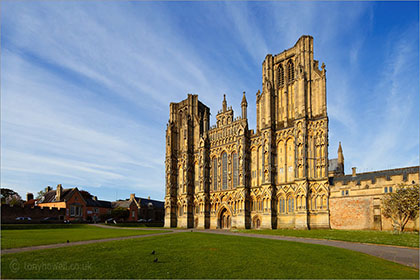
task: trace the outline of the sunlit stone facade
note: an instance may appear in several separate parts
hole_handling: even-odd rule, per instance
[[[328,187],[328,120],[326,104],[326,74],[325,65],[319,66],[318,61],[313,59],[313,38],[309,36],[302,36],[293,47],[277,55],[267,55],[262,65],[262,91],[258,91],[256,96],[257,126],[255,131],[248,128],[247,111],[247,101],[244,93],[241,105],[241,115],[235,118],[232,108],[228,106],[224,95],[222,108],[216,115],[217,124],[210,127],[209,119],[210,109],[198,100],[198,96],[189,94],[188,98],[178,103],[170,103],[170,115],[166,133],[166,176],[165,227],[232,228],[325,228],[329,228]]]

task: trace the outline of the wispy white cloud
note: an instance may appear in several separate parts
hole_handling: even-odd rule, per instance
[[[2,72],[1,79],[2,101],[2,186],[10,186],[20,190],[36,191],[48,184],[62,183],[92,188],[98,192],[115,189],[122,193],[135,192],[139,195],[164,198],[164,131],[168,117],[169,103],[184,99],[187,93],[198,93],[201,100],[212,109],[212,122],[221,104],[222,93],[228,93],[228,103],[238,112],[243,89],[247,92],[251,128],[255,127],[255,93],[261,85],[261,63],[267,53],[278,53],[292,46],[301,35],[308,34],[315,37],[315,59],[325,60],[328,72],[328,106],[330,121],[330,148],[334,157],[338,140],[344,143],[346,160],[352,165],[382,167],[377,162],[387,161],[391,165],[413,162],[412,158],[407,159],[386,157],[387,151],[395,152],[398,145],[404,143],[405,151],[411,151],[419,145],[406,130],[419,131],[410,124],[417,110],[410,107],[402,113],[399,109],[408,100],[415,104],[416,96],[409,87],[413,84],[405,79],[410,58],[416,50],[408,39],[415,31],[411,30],[389,47],[388,57],[396,57],[379,66],[385,74],[388,67],[394,70],[381,78],[382,84],[366,89],[369,79],[361,74],[370,32],[374,29],[374,11],[370,3],[332,3],[298,2],[231,3],[205,2],[190,5],[178,3],[115,2],[104,5],[99,2],[46,2],[6,3],[2,7]],[[399,135],[387,135],[388,129],[394,129]],[[370,123],[378,129],[370,129],[363,123]],[[378,108],[376,97],[384,100]],[[369,90],[376,93],[371,97],[366,97]],[[401,92],[406,92],[409,97],[401,97]]]

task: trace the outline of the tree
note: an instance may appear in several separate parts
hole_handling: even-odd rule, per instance
[[[408,221],[417,217],[419,210],[419,184],[407,186],[401,185],[397,187],[395,193],[389,193],[384,196],[382,200],[382,204],[383,212],[384,217],[392,219],[392,224],[395,230],[402,232],[404,229]]]
[[[46,187],[46,188],[42,190],[37,193],[36,199],[40,199],[47,193],[48,187]]]
[[[129,210],[125,208],[121,207],[117,207],[117,208],[112,209],[111,214],[112,217],[117,220],[124,219],[128,218],[129,216]]]
[[[23,202],[19,194],[16,192],[10,189],[6,188],[1,188],[1,204],[7,204],[12,206],[23,205]]]

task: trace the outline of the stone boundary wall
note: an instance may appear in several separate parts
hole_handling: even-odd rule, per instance
[[[30,217],[34,223],[35,222],[40,221],[44,218],[49,217],[55,217],[60,220],[63,220],[66,212],[66,208],[57,209],[59,208],[54,208],[44,207],[42,208],[38,206],[17,206],[1,205],[1,223],[15,223],[21,221],[16,221],[16,217]]]
[[[330,223],[331,229],[354,230],[393,230],[391,220],[384,217],[381,212],[381,199],[373,196],[359,196],[355,197],[339,197],[330,199]],[[404,229],[407,231],[419,231],[419,217],[414,221],[409,221]]]

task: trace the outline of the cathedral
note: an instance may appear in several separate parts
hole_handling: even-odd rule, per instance
[[[178,103],[171,103],[166,133],[166,156],[165,227],[225,229],[232,228],[297,228],[301,229],[322,228],[350,228],[343,220],[343,214],[352,209],[341,209],[342,203],[335,203],[336,209],[330,209],[331,198],[346,199],[352,198],[349,182],[357,180],[354,176],[347,180],[344,174],[344,160],[341,144],[338,153],[338,159],[328,161],[328,119],[326,101],[326,71],[324,63],[320,66],[313,53],[313,37],[303,35],[293,47],[275,55],[267,55],[262,65],[262,91],[256,92],[256,130],[248,128],[247,109],[248,105],[244,91],[241,106],[241,114],[236,118],[224,95],[221,109],[216,116],[216,125],[210,126],[210,109],[198,100],[198,96],[190,94],[186,99]],[[418,181],[418,167],[410,171],[404,170],[400,172],[411,176]],[[373,218],[368,215],[367,228],[372,228]],[[373,195],[383,194],[381,185]],[[354,227],[365,228],[362,221]],[[332,220],[338,224],[331,225]],[[346,189],[347,193],[340,191]]]

